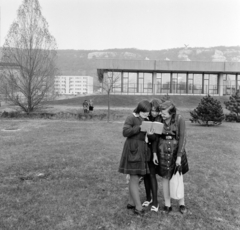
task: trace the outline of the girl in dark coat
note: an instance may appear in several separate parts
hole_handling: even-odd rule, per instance
[[[149,144],[151,151],[151,157],[149,162],[148,163],[150,174],[146,174],[144,178],[144,181],[146,193],[146,201],[141,205],[144,207],[151,205],[151,211],[153,211],[158,212],[158,208],[159,208],[157,197],[158,185],[156,175],[156,166],[153,162],[152,142],[156,139],[156,134],[155,134],[150,131],[149,133],[148,131],[148,138]],[[162,101],[158,99],[153,99],[150,101],[151,105],[151,111],[149,116],[149,120],[153,122],[154,121],[161,121],[161,117],[159,116],[160,108]]]
[[[183,118],[178,114],[176,114],[176,108],[174,104],[170,101],[166,101],[160,107],[161,111],[162,121],[164,124],[163,132],[161,135],[157,135],[157,137],[153,144],[153,160],[154,164],[158,165],[157,169],[157,173],[163,178],[163,193],[165,202],[164,211],[168,214],[172,209],[171,204],[169,183],[174,170],[175,166],[181,165],[182,169],[182,173],[185,174],[188,170],[188,166],[186,153],[185,149],[186,139],[186,133],[185,122]],[[184,214],[187,211],[184,202],[184,198],[179,200],[179,211]]]
[[[140,199],[139,190],[139,178],[149,173],[149,168],[147,163],[150,159],[150,149],[147,143],[147,137],[146,132],[141,132],[141,125],[143,120],[147,120],[151,109],[151,103],[147,100],[142,100],[137,106],[133,113],[126,118],[123,129],[123,136],[127,138],[124,145],[120,162],[119,169],[119,173],[130,174],[129,189],[129,202],[127,206],[128,209],[134,209],[135,214],[143,215],[144,213]]]

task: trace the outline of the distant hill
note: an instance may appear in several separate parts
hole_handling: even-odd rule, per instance
[[[94,77],[94,82],[97,83],[98,82],[96,72],[96,59],[101,58],[119,59],[152,60],[160,60],[183,61],[202,61],[215,62],[219,61],[224,62],[240,62],[240,46],[227,47],[223,46],[216,47],[207,48],[201,47],[193,47],[178,48],[159,50],[141,50],[132,48],[126,49],[117,49],[95,50],[58,50],[58,58],[57,62],[59,69],[61,75],[88,75]]]
[[[185,47],[160,50],[143,50],[131,48],[125,49],[117,49],[95,50],[58,50],[58,56],[57,63],[59,70],[59,75],[86,75],[94,77],[94,84],[97,85],[98,81],[96,71],[96,60],[100,58],[118,59],[145,60],[160,60],[183,61],[197,61],[218,62],[216,61],[225,62],[240,62],[240,46],[234,46],[230,47],[222,46],[215,47],[206,48],[202,47]],[[1,48],[0,50],[0,57],[1,55]]]

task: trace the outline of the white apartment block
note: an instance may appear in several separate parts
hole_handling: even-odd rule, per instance
[[[93,93],[93,77],[89,76],[57,76],[56,75],[54,84],[55,92],[61,94],[75,95],[80,94],[89,94]]]

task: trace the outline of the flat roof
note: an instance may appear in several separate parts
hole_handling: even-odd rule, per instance
[[[170,61],[148,60],[140,60],[118,59],[97,59],[96,62],[97,69],[101,70],[122,71],[137,72],[141,71],[146,72],[174,72],[179,73],[183,72],[200,73],[217,73],[236,74],[240,74],[240,62],[213,62],[191,61]]]

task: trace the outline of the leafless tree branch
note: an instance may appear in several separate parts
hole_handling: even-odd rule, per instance
[[[56,59],[56,51],[57,47],[55,39],[48,31],[48,23],[42,15],[40,6],[38,0],[24,0],[23,4],[19,7],[18,11],[17,20],[14,21],[11,26],[3,47],[3,52],[2,61],[9,63],[13,63],[18,67],[13,69],[11,65],[7,66],[2,75],[1,91],[5,93],[6,97],[16,105],[18,105],[21,109],[27,113],[31,112],[40,105],[40,103],[53,93],[54,78],[57,73],[57,68],[55,63]]]

